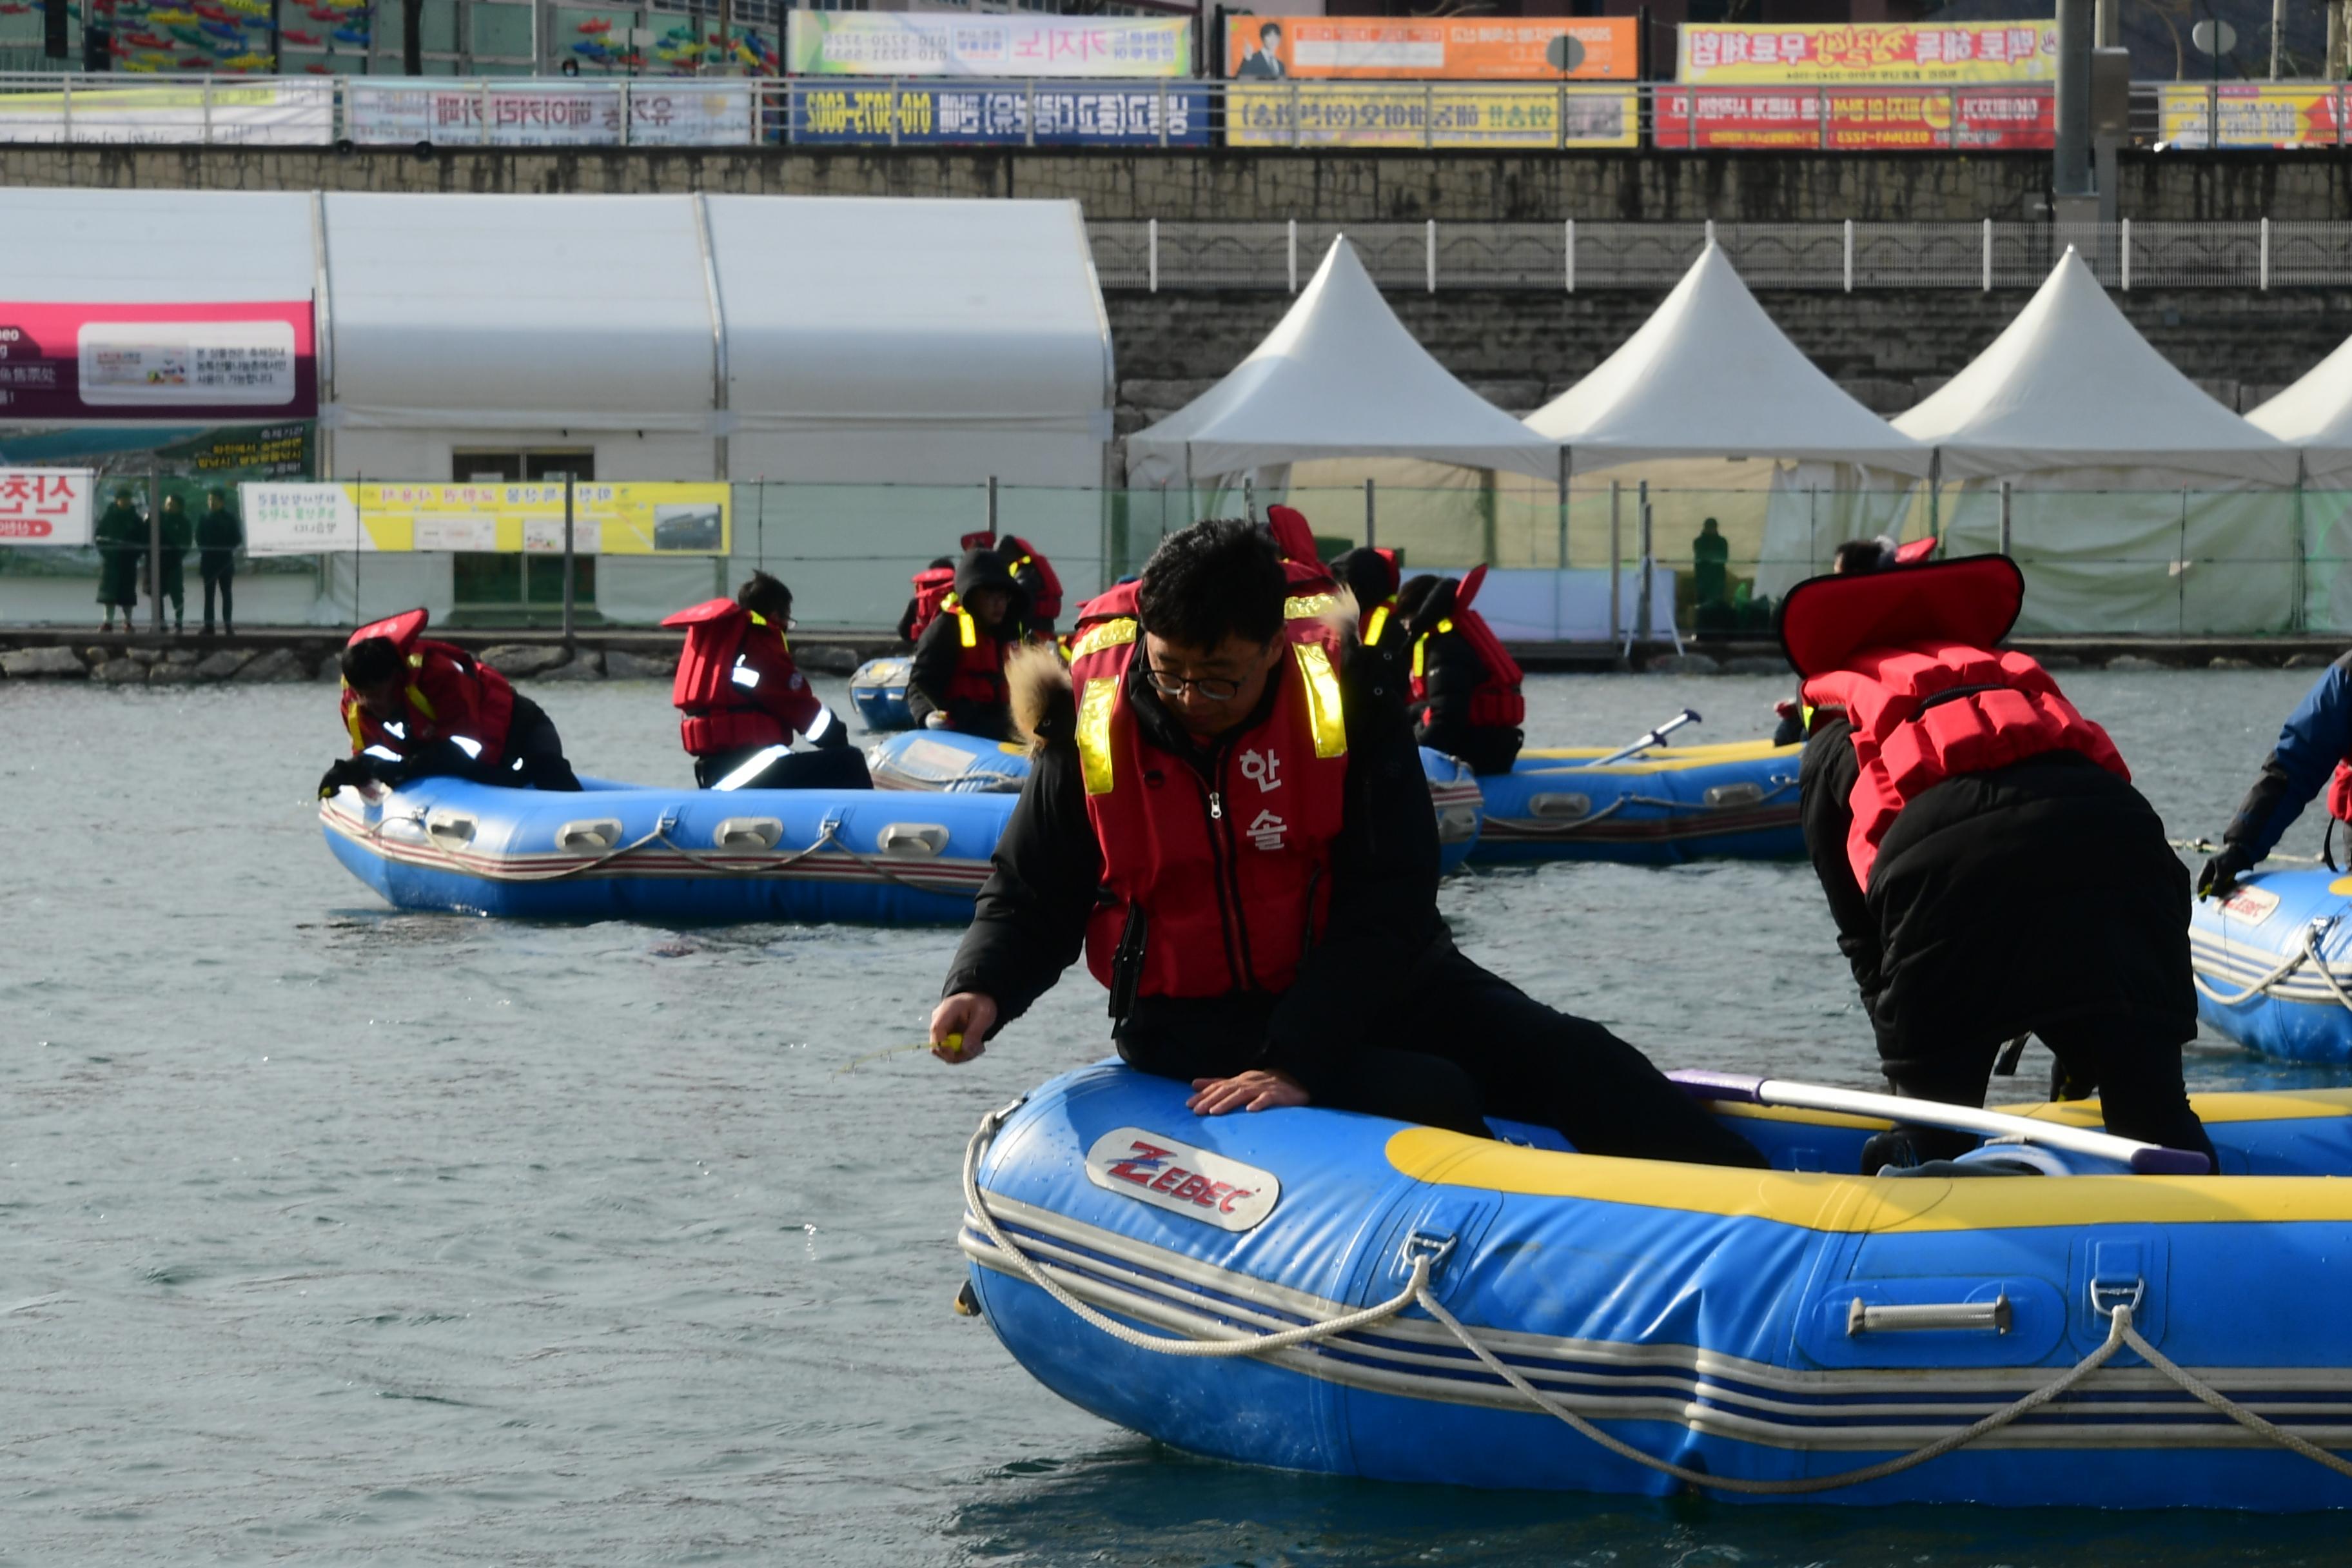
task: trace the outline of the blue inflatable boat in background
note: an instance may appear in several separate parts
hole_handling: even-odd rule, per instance
[[[867,660],[855,670],[848,680],[851,702],[866,728],[877,731],[900,731],[911,728],[913,721],[907,705],[907,689],[912,663],[910,657],[894,656]]]
[[[1579,1155],[1549,1131],[1496,1125],[1537,1148],[1311,1107],[1203,1119],[1185,1110],[1186,1087],[1108,1063],[1069,1072],[983,1121],[965,1156],[967,1304],[1040,1382],[1098,1416],[1192,1453],[1280,1468],[1484,1488],[1815,1497],[1819,1501],[2297,1510],[2352,1507],[2352,1480],[2200,1401],[2184,1377],[2326,1449],[2352,1450],[2352,1342],[2341,1312],[2352,1281],[2352,1091],[2195,1096],[2227,1174],[2158,1174],[2042,1143],[2097,1124],[2096,1102],[2020,1109],[2035,1137],[1977,1150],[1948,1175],[1852,1175],[1875,1117],[1788,1110],[1763,1096],[1716,1104],[1772,1160],[1769,1172]],[[1155,1353],[1139,1341],[1252,1341],[1287,1335],[1220,1360]],[[1085,1321],[1039,1278],[1108,1321]],[[1690,1074],[1710,1099],[1729,1080]],[[2023,1174],[1969,1175],[1990,1162]]]
[[[1018,793],[1031,768],[1026,746],[1017,742],[997,742],[945,730],[922,730],[887,736],[866,749],[868,770],[877,789]],[[1459,868],[1477,843],[1483,816],[1483,798],[1478,781],[1465,763],[1423,747],[1421,755],[1438,823],[1442,868],[1449,873]]]
[[[1804,855],[1798,795],[1801,745],[1774,747],[1768,740],[1697,746],[1655,746],[1625,760],[1590,765],[1611,753],[1600,747],[1523,751],[1512,773],[1482,777],[1485,819],[1475,858],[1483,862],[1580,859],[1662,864],[1703,858],[1791,858]]]
[[[541,793],[434,777],[373,800],[352,787],[321,803],[320,816],[328,846],[343,864],[394,908],[530,918],[730,921],[779,920],[958,925],[965,923],[1015,797],[1003,795],[914,795],[872,791],[717,791],[647,788],[590,780],[582,793]]]
[[[2325,868],[2251,873],[2224,899],[2195,899],[2191,907],[2190,944],[2201,1021],[2218,1033],[2263,1055],[2299,1061],[2339,1064],[2352,1061],[2352,877]]]

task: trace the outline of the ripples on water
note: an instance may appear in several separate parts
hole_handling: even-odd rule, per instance
[[[797,927],[531,926],[387,911],[329,857],[307,796],[341,742],[329,687],[137,693],[0,684],[0,807],[11,833],[0,948],[0,1563],[165,1562],[1092,1563],[2054,1564],[2105,1561],[2340,1563],[2337,1521],[1740,1507],[1386,1487],[1247,1470],[1175,1456],[1064,1405],[1015,1368],[984,1327],[952,1317],[956,1163],[979,1111],[1104,1049],[1100,991],[1079,973],[977,1064],[952,1071],[916,1056],[838,1072],[854,1057],[918,1039],[955,933]],[[1449,882],[1444,902],[1468,951],[1544,999],[1607,1021],[1664,1064],[1763,1070],[1874,1088],[1869,1043],[1817,889],[1805,867],[1716,865],[1662,870],[1575,865],[1483,872]],[[2307,674],[2075,674],[2069,690],[2110,728],[2176,834],[2218,833]],[[1556,678],[1530,682],[1531,731],[1545,743],[1626,741],[1687,701],[1717,741],[1764,733],[1780,681]],[[666,687],[538,688],[584,769],[684,785]],[[2209,1041],[2190,1063],[2200,1088],[2347,1081],[2347,1074],[2267,1066]]]

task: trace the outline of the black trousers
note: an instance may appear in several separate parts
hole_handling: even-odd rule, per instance
[[[1764,1157],[1658,1071],[1641,1053],[1598,1024],[1547,1007],[1444,944],[1417,965],[1403,1000],[1380,1035],[1359,1044],[1319,1101],[1333,1107],[1487,1137],[1486,1115],[1554,1127],[1581,1152],[1761,1168]],[[1181,1080],[1230,1076],[1257,1065],[1275,997],[1244,994],[1198,1002],[1141,1002],[1118,1031],[1121,1058],[1139,1069]]]
[[[498,782],[519,786],[526,785],[546,791],[578,792],[583,788],[563,753],[560,738],[551,719],[534,700],[517,692],[503,753],[505,760]]]
[[[854,747],[843,746],[782,754],[741,788],[762,789],[871,789],[872,784],[863,753]],[[708,790],[766,748],[748,746],[693,759],[697,785]]]
[[[200,552],[200,566],[204,593],[203,621],[208,628],[214,624],[215,590],[217,594],[221,624],[233,631],[233,572],[225,566],[216,570],[211,564],[208,552]]]
[[[2214,1150],[2186,1094],[2179,1045],[2151,1042],[2146,1026],[2129,1017],[2074,1016],[2034,1031],[2059,1059],[2064,1079],[2080,1093],[2099,1092],[2106,1131],[2123,1137],[2204,1153],[2219,1172]],[[1979,1047],[1883,1064],[1897,1096],[1981,1107],[2002,1040],[1987,1040]],[[1914,1139],[1927,1158],[1948,1157],[1975,1145],[1973,1136],[1955,1133],[1950,1139]]]

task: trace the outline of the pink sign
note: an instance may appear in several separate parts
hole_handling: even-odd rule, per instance
[[[0,301],[0,425],[47,421],[315,418],[318,403],[311,305],[305,301],[250,303],[95,304]]]

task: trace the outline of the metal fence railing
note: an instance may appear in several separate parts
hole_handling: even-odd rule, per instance
[[[1753,288],[1821,289],[2030,288],[2039,284],[2069,246],[2076,249],[2105,285],[2113,289],[2352,286],[2352,223],[2295,222],[2133,223],[2071,225],[1986,220],[1977,223],[1470,223],[1433,221],[1407,224],[1095,222],[1088,225],[1098,278],[1108,289],[1298,289],[1335,237],[1344,232],[1376,280],[1391,289],[1524,289],[1571,292],[1596,288],[1670,288],[1714,239]]]
[[[1673,83],[1134,79],[936,79],[826,76],[504,76],[528,59],[470,55],[435,60],[435,68],[478,70],[452,77],[64,73],[36,68],[0,72],[0,143],[513,146],[683,145],[1162,147],[1281,151],[1328,148],[1514,152],[1643,149],[1661,151],[1968,152],[2050,149],[2054,138],[2054,102],[2050,84],[1694,87]],[[2344,82],[2141,83],[2132,89],[2132,143],[2160,147],[2344,146],[2352,141],[2352,96]]]

